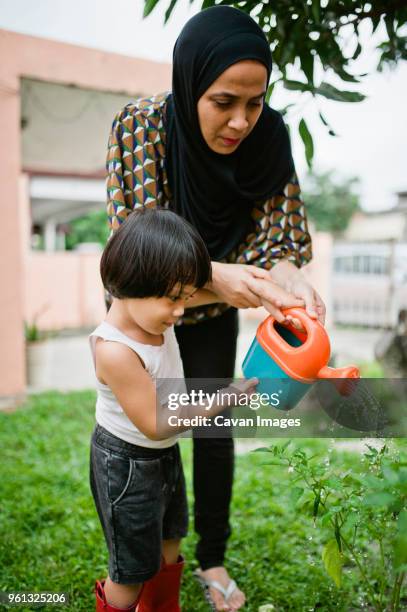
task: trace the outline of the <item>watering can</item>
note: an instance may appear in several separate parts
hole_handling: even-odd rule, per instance
[[[242,364],[243,373],[246,378],[256,377],[260,380],[256,389],[258,393],[263,393],[278,399],[278,403],[272,403],[277,409],[288,410],[294,408],[317,380],[331,380],[341,396],[351,394],[356,379],[360,378],[359,369],[355,366],[333,368],[328,366],[331,352],[329,338],[323,326],[319,321],[308,316],[305,309],[296,307],[282,310],[284,314],[290,315],[300,321],[303,330],[299,330],[290,323],[279,324],[271,314],[258,327],[256,335]]]

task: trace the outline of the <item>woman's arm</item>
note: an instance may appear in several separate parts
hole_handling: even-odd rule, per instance
[[[127,155],[126,162],[130,168],[134,166],[134,172],[139,169],[140,162],[135,160],[133,150],[129,151],[123,142],[123,136],[129,136],[129,128],[124,126],[123,121],[129,122],[132,119],[130,111],[126,108],[117,113],[114,119],[109,136],[106,162],[107,180],[107,213],[109,225],[113,233],[133,210],[140,205],[135,198],[133,189],[130,183],[135,179],[128,172],[125,178],[126,167],[123,154]]]
[[[297,306],[301,308],[304,304],[303,300],[295,297],[271,279],[269,272],[253,265],[231,264],[212,262],[212,282],[207,286],[219,296],[219,301],[225,302],[238,308],[246,308],[264,306],[281,324],[286,318],[281,309]]]
[[[305,306],[310,315],[324,322],[325,307],[320,297],[303,276],[299,268],[309,262],[312,257],[311,238],[309,233],[305,207],[301,195],[301,191],[295,172],[282,193],[264,202],[257,203],[253,211],[254,230],[237,250],[236,264],[212,263],[213,279],[212,287],[222,300],[241,308],[254,307],[262,305],[281,323],[285,318],[280,309],[295,306]]]
[[[218,295],[215,292],[208,289],[197,289],[192,296],[187,299],[186,304],[186,308],[188,308],[217,303],[222,301]]]

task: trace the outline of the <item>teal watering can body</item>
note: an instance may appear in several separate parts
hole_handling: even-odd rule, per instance
[[[345,379],[352,379],[359,378],[359,370],[354,365],[343,368],[331,368],[327,365],[330,358],[330,342],[324,327],[316,320],[309,317],[304,309],[292,308],[284,311],[300,321],[303,327],[303,331],[298,330],[290,324],[284,325],[277,323],[271,315],[259,325],[256,335],[242,364],[243,373],[246,378],[258,377],[257,392],[278,398],[278,404],[273,403],[277,409],[288,410],[294,408],[318,379],[332,379],[338,391],[342,394],[346,394],[346,388]]]

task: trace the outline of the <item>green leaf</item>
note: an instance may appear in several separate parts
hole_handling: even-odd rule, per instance
[[[304,119],[301,119],[299,126],[299,133],[304,144],[306,160],[309,168],[313,167],[312,166],[312,162],[314,154],[314,148],[312,136],[310,132]]]
[[[324,527],[329,526],[332,517],[332,513],[330,513],[329,511],[327,512],[321,516],[320,521],[321,525]]]
[[[376,493],[367,494],[363,500],[363,505],[371,507],[386,507],[392,505],[396,501],[396,497],[390,493],[384,492],[380,492]]]
[[[364,476],[364,484],[366,487],[376,491],[382,490],[386,485],[385,481],[383,479],[376,476],[372,474],[368,474]]]
[[[336,513],[335,518],[335,531],[334,529],[335,537],[338,548],[339,551],[342,552],[341,536],[338,521],[338,516]]]
[[[372,455],[377,456],[379,454],[377,449],[374,447],[368,444],[366,444],[366,446]],[[369,454],[365,452],[365,455],[367,455]]]
[[[317,518],[319,506],[321,498],[321,494],[319,490],[315,498],[313,508],[313,516],[314,520]]]
[[[310,53],[308,49],[305,49],[303,53],[300,56],[301,67],[306,77],[309,84],[313,87],[314,73],[314,56]]]
[[[280,114],[284,116],[285,115],[287,114],[288,110],[294,106],[296,105],[292,103],[291,103],[282,108],[277,109]]]
[[[386,482],[392,485],[394,485],[398,484],[399,480],[398,473],[393,469],[389,466],[384,466],[382,469],[383,475],[385,479]]]
[[[268,105],[276,82],[277,81],[275,81],[268,86],[267,91],[265,97],[265,101]]]
[[[385,16],[384,21],[385,19],[385,24],[389,40],[392,40],[395,34],[394,23],[394,18],[392,14],[390,14]]]
[[[350,74],[342,67],[335,69],[336,74],[338,74],[342,80],[349,82],[355,83],[359,83],[361,81],[355,76]]]
[[[320,24],[320,0],[312,0],[312,11],[314,19],[316,24]]]
[[[159,0],[145,0],[145,3],[143,13],[143,18],[146,18],[153,10],[157,4],[158,4]]]
[[[343,482],[338,478],[334,476],[331,476],[323,481],[324,486],[332,489],[337,491],[341,491],[343,488]]]
[[[298,501],[304,492],[304,489],[300,487],[293,487],[290,492],[290,497],[291,499],[294,504]]]
[[[165,18],[164,23],[166,24],[172,13],[175,6],[177,2],[177,0],[171,0],[170,4],[166,12],[165,13]]]
[[[401,566],[407,565],[407,511],[403,510],[398,516],[397,525],[397,532],[395,541],[394,546],[394,565],[397,570],[402,571]]]
[[[341,586],[341,578],[343,563],[343,556],[339,550],[336,540],[332,538],[326,545],[323,550],[322,555],[322,559],[326,570],[328,574],[333,580],[338,588]]]
[[[314,88],[314,93],[322,96],[328,99],[343,102],[360,102],[364,100],[366,96],[357,92],[347,91],[343,91],[339,90],[335,87],[328,83],[322,82],[319,87]]]
[[[377,15],[373,14],[372,16],[373,32],[373,34],[376,30],[381,21],[382,15],[380,14]]]
[[[309,91],[310,91],[310,89],[309,84],[294,80],[284,80],[283,83],[284,87],[289,90],[302,91],[302,92]]]
[[[325,126],[329,127],[329,125],[327,121],[324,116],[323,116],[321,112],[319,112],[319,116],[322,122]]]
[[[347,516],[344,524],[342,528],[351,529],[355,527],[360,520],[360,516],[355,512],[353,512]]]

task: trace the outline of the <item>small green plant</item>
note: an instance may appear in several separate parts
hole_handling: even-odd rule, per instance
[[[24,324],[24,328],[25,338],[27,342],[37,342],[43,339],[43,335],[42,334],[35,323],[30,324],[26,322]]]
[[[366,602],[377,612],[401,610],[401,593],[407,568],[407,456],[401,456],[401,452],[390,452],[385,444],[380,450],[368,445],[359,468],[343,471],[331,467],[329,457],[321,462],[321,455],[311,455],[304,450],[299,449],[289,452],[289,441],[283,445],[256,450],[271,455],[268,465],[285,466],[292,478],[293,487],[290,493],[298,511],[302,511],[312,517],[315,526],[320,525],[326,542],[322,552],[322,559],[325,569],[336,585],[340,589],[345,568],[358,569],[366,596]]]
[[[34,316],[31,323],[24,321],[24,334],[26,342],[38,342],[44,340],[48,337],[48,333],[42,330],[38,327],[37,322],[38,318],[48,309],[49,305],[45,303],[41,308]]]

